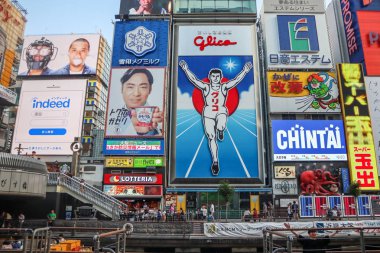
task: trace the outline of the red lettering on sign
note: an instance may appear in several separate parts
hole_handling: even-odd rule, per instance
[[[196,36],[194,40],[194,44],[199,47],[200,51],[202,51],[208,46],[223,46],[236,45],[237,43],[238,42],[233,42],[229,40],[217,40],[217,38],[212,36],[207,36],[206,40],[204,40],[203,36]]]

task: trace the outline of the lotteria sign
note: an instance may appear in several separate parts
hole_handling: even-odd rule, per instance
[[[272,125],[273,147],[274,161],[288,161],[292,160],[305,161],[310,161],[347,160],[346,147],[344,132],[343,121],[339,120],[331,120],[327,121],[321,120],[273,120]]]
[[[104,184],[154,184],[161,185],[162,183],[162,174],[156,174],[152,175],[144,174],[104,174]]]

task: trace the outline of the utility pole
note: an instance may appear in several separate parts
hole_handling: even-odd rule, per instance
[[[71,150],[73,151],[72,160],[72,172],[73,176],[78,176],[79,172],[78,171],[79,166],[80,152],[82,148],[82,146],[80,142],[80,138],[75,136],[74,141],[71,145]]]
[[[17,148],[16,146],[15,148],[17,151],[17,155],[20,155],[22,150],[26,149],[28,148],[22,148],[22,144],[20,143]]]

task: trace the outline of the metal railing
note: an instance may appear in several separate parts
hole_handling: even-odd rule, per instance
[[[70,177],[64,174],[60,173],[49,173],[48,181],[48,185],[58,185],[63,187],[73,193],[80,196],[85,199],[90,203],[92,203],[94,208],[96,209],[100,207],[105,210],[111,214],[111,218],[115,220],[120,218],[121,211],[127,208],[126,204],[108,195],[96,188],[90,185],[83,182],[78,178],[74,177]]]
[[[22,250],[12,250],[12,252],[20,252],[25,253],[27,252],[28,240],[28,239],[32,233],[33,232],[32,229],[13,228],[0,228],[0,232],[1,234],[5,233],[18,234],[22,236],[21,244],[22,246]],[[0,250],[1,252],[1,248]]]
[[[122,229],[104,233],[97,235],[95,235],[93,239],[94,241],[94,253],[99,253],[101,250],[101,239],[104,238],[108,238],[114,236],[116,237],[116,243],[115,247],[116,251],[113,252],[120,252],[126,253],[126,240],[127,236],[131,234],[133,231],[133,225],[129,223],[125,223],[127,224],[124,224]],[[102,251],[108,252],[112,252],[114,251],[108,247],[104,247]],[[120,241],[121,237],[119,236],[123,236],[122,244],[120,244]]]
[[[263,253],[284,252],[293,252],[293,247],[295,242],[301,241],[306,239],[300,238],[296,232],[297,231],[299,232],[311,230],[318,231],[318,233],[322,233],[325,237],[317,237],[316,240],[321,240],[332,239],[331,237],[340,232],[345,232],[354,231],[356,234],[344,234],[346,239],[353,240],[352,250],[346,252],[357,252],[366,253],[366,247],[366,240],[370,239],[370,238],[378,240],[379,235],[380,227],[341,227],[339,228],[304,228],[282,229],[275,229],[267,228],[263,229]],[[324,231],[327,231],[336,231],[330,236]],[[337,241],[342,240],[342,237],[338,237],[333,238]],[[334,249],[329,248],[329,252],[334,252]],[[335,249],[335,251],[341,251],[340,247]],[[326,249],[314,249],[314,251],[324,250]],[[345,247],[347,250],[350,246],[345,245]],[[294,235],[288,233],[293,233],[294,231]],[[297,249],[296,252],[300,252]]]
[[[51,234],[50,228],[49,227],[46,227],[42,228],[38,228],[33,231],[33,234],[31,240],[30,247],[30,251],[28,252],[33,252],[46,253],[50,252]],[[26,250],[26,245],[24,247]]]

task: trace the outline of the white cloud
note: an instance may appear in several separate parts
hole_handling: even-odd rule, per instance
[[[182,94],[178,86],[177,89],[177,104],[179,104],[180,109],[194,109],[194,108],[191,96],[187,93],[184,93]]]
[[[255,98],[254,84],[253,84],[249,87],[249,91],[245,91],[240,94],[240,98],[239,105],[238,109],[256,109]]]

